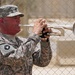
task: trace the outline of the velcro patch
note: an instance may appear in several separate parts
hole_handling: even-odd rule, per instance
[[[0,44],[0,50],[3,55],[6,56],[11,55],[9,54],[14,53],[15,49],[12,45],[7,44],[3,43],[4,44]]]

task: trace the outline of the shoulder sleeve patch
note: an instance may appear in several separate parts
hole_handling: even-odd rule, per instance
[[[14,53],[15,49],[13,46],[8,44],[3,43],[1,44],[0,45],[0,49],[1,53],[5,56],[10,55],[12,53]]]

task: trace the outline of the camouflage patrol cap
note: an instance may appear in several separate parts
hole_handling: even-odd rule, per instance
[[[18,7],[15,5],[3,5],[5,6],[1,6],[0,9],[0,18],[3,17],[11,17],[19,15],[19,16],[23,17],[25,15],[23,13],[19,12]]]

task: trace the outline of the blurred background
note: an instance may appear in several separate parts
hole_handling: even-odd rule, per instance
[[[59,33],[61,34],[60,36],[55,34],[50,37],[51,47],[53,54],[52,60],[51,60],[50,64],[46,67],[38,67],[34,65],[33,70],[33,75],[75,75],[75,35],[74,35],[72,30],[62,28],[64,27],[62,26],[73,27],[73,25],[75,21],[75,0],[0,0],[0,6],[2,5],[13,4],[18,6],[20,11],[25,15],[22,19],[21,17],[21,21],[22,27],[21,25],[22,30],[18,35],[18,36],[23,37],[28,37],[29,34],[32,33],[33,23],[36,19],[41,18],[45,18],[47,21],[49,27],[51,26],[56,28],[53,28],[54,31]]]

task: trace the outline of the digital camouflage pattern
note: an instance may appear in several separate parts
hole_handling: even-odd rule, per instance
[[[4,5],[0,7],[0,18],[3,17],[9,17],[19,15],[21,17],[25,16],[24,15],[23,13],[19,12],[18,7],[15,5]]]
[[[8,44],[15,48],[15,53],[11,54],[7,57],[4,57],[1,52],[0,50],[0,75],[32,75],[32,70],[33,64],[34,64],[38,66],[43,67],[48,65],[50,61],[51,60],[52,54],[49,41],[48,42],[44,41],[40,41],[40,38],[36,35],[34,34],[28,37],[28,39],[24,39],[16,37],[16,42],[14,42],[10,40],[9,41],[9,37],[8,39],[5,35],[0,34],[0,46],[4,44]],[[41,44],[41,48],[40,49],[38,48],[34,48],[37,47],[38,42],[42,43]]]

